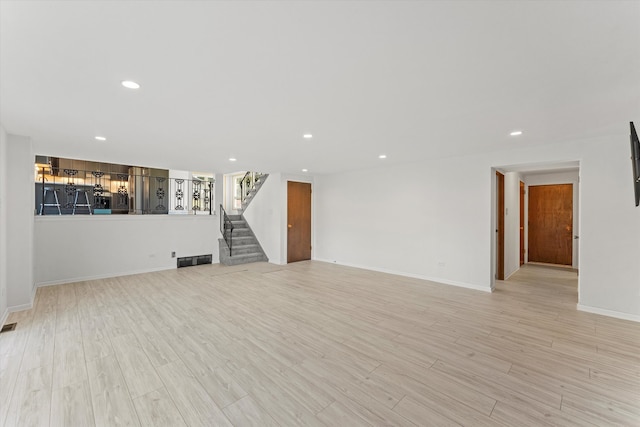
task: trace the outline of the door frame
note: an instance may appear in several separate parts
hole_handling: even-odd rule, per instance
[[[236,214],[240,212],[235,208],[234,204],[234,200],[236,195],[237,180],[242,178],[246,172],[242,171],[236,171],[236,172],[225,174],[223,174],[223,186],[222,199],[221,197],[223,207],[228,214]]]
[[[284,196],[282,199],[282,209],[281,222],[282,226],[281,243],[281,264],[284,265],[288,264],[288,182],[297,182],[311,185],[311,260],[315,260],[315,235],[314,231],[315,211],[315,192],[313,179],[306,179],[302,177],[284,175],[282,181],[282,185]]]
[[[525,201],[527,197],[527,192],[525,184],[522,180],[519,180],[519,228],[519,236],[520,256],[519,265],[521,266],[525,264],[527,260],[527,250],[525,244],[525,237],[526,233],[525,228],[526,221],[525,219],[527,215],[526,211],[527,207]]]
[[[496,228],[496,265],[495,280],[504,280],[504,265],[505,233],[505,189],[504,174],[496,170],[496,220],[495,224]]]
[[[511,172],[518,172],[523,179],[527,193],[525,200],[525,263],[528,262],[528,243],[527,239],[528,229],[528,185],[542,185],[539,175],[549,175],[550,180],[552,175],[558,175],[553,180],[545,181],[544,184],[574,184],[574,201],[573,205],[574,213],[574,223],[573,228],[575,236],[579,236],[581,227],[582,194],[582,187],[580,177],[582,167],[580,159],[573,159],[554,162],[522,163],[498,165],[490,167],[490,219],[487,230],[489,234],[489,267],[488,272],[491,291],[495,290],[497,267],[497,237],[495,233],[497,217],[497,177],[496,172],[504,173]],[[581,239],[576,237],[573,242],[573,269],[578,271],[582,263],[581,256]],[[562,174],[577,170],[578,176],[570,178]],[[578,276],[578,296],[580,299],[581,280]]]
[[[579,257],[580,251],[580,242],[579,238],[580,233],[581,193],[581,185],[579,177],[575,180],[567,179],[563,179],[541,180],[529,177],[524,185],[527,193],[525,201],[527,207],[525,221],[526,224],[525,229],[525,243],[526,256],[525,261],[528,262],[529,243],[528,240],[528,204],[529,186],[546,185],[573,184],[573,222],[572,226],[573,230],[573,235],[578,237],[573,239],[572,246],[572,263],[571,268],[578,270],[580,265]],[[580,174],[580,168],[578,172]]]

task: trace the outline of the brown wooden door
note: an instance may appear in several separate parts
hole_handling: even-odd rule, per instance
[[[497,222],[496,227],[496,238],[497,260],[497,264],[496,279],[500,280],[504,280],[504,224],[505,198],[504,175],[499,172],[496,172],[497,195],[497,201],[496,218]]]
[[[287,250],[287,261],[288,263],[311,259],[311,184],[305,183],[288,181],[288,227]]]
[[[519,203],[520,209],[520,231],[519,235],[520,241],[520,265],[522,266],[525,262],[525,244],[524,240],[525,234],[524,228],[525,224],[525,184],[522,182],[520,182],[520,199]]]
[[[572,265],[573,213],[573,184],[560,184],[557,185],[529,186],[529,261],[566,265]]]

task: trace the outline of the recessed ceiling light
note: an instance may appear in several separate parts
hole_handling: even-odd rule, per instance
[[[308,169],[302,169],[302,172],[308,172]]]
[[[126,80],[121,82],[122,86],[126,87],[124,88],[135,89],[139,89],[140,87],[141,86],[137,83],[133,81],[130,81]]]
[[[228,159],[230,160],[228,161],[234,162],[238,159],[232,157]]]
[[[95,140],[102,141],[106,141],[106,137],[102,136],[95,136]]]
[[[517,136],[522,135],[523,132],[519,130],[517,131],[512,131],[510,134],[510,136]]]
[[[380,159],[384,159],[388,157],[384,154],[382,154],[378,156]]]
[[[304,134],[303,137],[303,138],[307,139],[311,139],[313,137],[312,134],[306,133],[308,134]]]

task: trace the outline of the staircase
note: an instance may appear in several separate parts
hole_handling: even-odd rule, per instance
[[[221,221],[220,230],[223,236],[219,241],[219,259],[221,264],[228,265],[236,265],[262,261],[268,262],[268,258],[259,243],[255,235],[247,223],[242,214],[238,215],[228,215],[220,204],[220,211]],[[247,172],[241,182],[242,207],[241,212],[245,210],[268,176],[268,174],[263,174],[255,172]]]
[[[233,226],[233,231],[231,234],[231,256],[229,247],[224,239],[219,239],[219,247],[220,263],[227,265],[236,265],[262,261],[268,262],[268,259],[257,240],[253,232],[242,215],[227,215]]]

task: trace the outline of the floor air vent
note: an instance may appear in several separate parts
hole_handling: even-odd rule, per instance
[[[177,268],[206,264],[212,264],[212,253],[207,255],[203,255],[188,257],[177,258]]]
[[[11,331],[15,330],[17,323],[13,322],[15,323],[10,323],[6,324],[1,328],[0,333]]]

